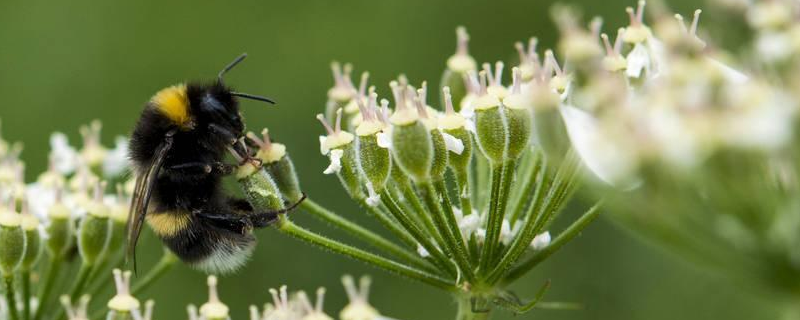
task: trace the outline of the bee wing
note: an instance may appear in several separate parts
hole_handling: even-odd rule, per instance
[[[128,218],[127,235],[127,256],[133,260],[135,270],[135,249],[147,212],[153,188],[166,155],[172,146],[174,131],[171,131],[166,134],[162,143],[158,146],[149,166],[140,170],[137,176],[134,190],[133,199]]]

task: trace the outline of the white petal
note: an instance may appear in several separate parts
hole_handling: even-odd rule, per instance
[[[510,224],[510,222],[506,219],[504,219],[501,226],[500,241],[505,245],[509,245],[514,238],[514,234],[511,229]]]
[[[389,149],[391,149],[392,144],[390,132],[386,131],[382,131],[384,132],[381,132],[376,135],[377,141],[378,146],[382,148]]]
[[[551,240],[551,235],[550,237],[549,231],[546,231],[536,236],[535,236],[531,243],[531,247],[535,250],[540,250],[546,247],[550,244]]]
[[[626,59],[628,63],[627,67],[626,72],[629,77],[635,78],[639,78],[643,71],[649,71],[651,62],[649,53],[646,47],[640,43],[635,45],[632,51],[628,55]]]
[[[745,74],[719,61],[711,58],[707,58],[711,63],[720,69],[726,80],[734,84],[741,84],[747,82],[750,78]]]
[[[50,152],[51,161],[55,169],[62,174],[68,175],[75,171],[77,166],[78,154],[75,148],[69,145],[67,136],[59,131],[51,135],[50,139],[51,153]]]
[[[588,113],[573,106],[562,106],[561,111],[569,137],[575,149],[588,169],[604,182],[613,185],[618,184],[626,178],[634,168],[634,160],[628,151],[617,145],[602,133],[596,119]]]
[[[329,166],[322,172],[325,174],[329,174],[338,173],[341,169],[341,159],[343,155],[343,151],[340,149],[331,150],[329,154],[330,162]]]
[[[321,154],[323,155],[327,155],[329,151],[327,147],[325,146],[325,142],[327,138],[326,136],[321,136],[323,135],[319,136],[320,150]]]
[[[464,146],[463,142],[459,139],[445,132],[442,132],[445,144],[447,150],[455,153],[459,155],[461,155],[464,150]]]

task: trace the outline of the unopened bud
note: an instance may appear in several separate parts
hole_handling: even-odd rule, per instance
[[[110,217],[110,209],[102,201],[102,195],[104,184],[97,184],[95,191],[95,199],[88,204],[86,216],[81,220],[78,232],[78,248],[85,264],[92,265],[102,256],[107,248],[112,231]]]
[[[18,269],[25,255],[26,245],[25,233],[22,227],[22,217],[18,214],[6,208],[0,208],[0,274],[4,277],[10,277]]]

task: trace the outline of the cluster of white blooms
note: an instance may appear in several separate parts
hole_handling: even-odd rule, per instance
[[[0,137],[0,236],[0,263],[3,277],[9,281],[3,295],[7,301],[16,300],[14,288],[23,284],[22,288],[30,288],[31,278],[41,278],[36,287],[38,294],[30,290],[20,293],[21,301],[6,304],[1,318],[17,319],[20,314],[26,319],[59,310],[52,288],[67,263],[79,263],[82,269],[71,290],[75,293],[65,302],[70,305],[90,285],[103,282],[90,276],[120,262],[132,186],[126,182],[127,158],[127,139],[119,137],[114,148],[109,150],[100,143],[101,122],[95,121],[80,129],[84,145],[79,149],[70,145],[64,133],[54,133],[50,139],[49,167],[32,182],[25,181],[25,164],[21,157],[22,145],[9,143]],[[69,315],[76,319],[84,315],[82,302]],[[81,259],[66,259],[76,248]],[[48,259],[40,259],[44,255]]]
[[[249,308],[251,320],[332,320],[335,319],[324,312],[324,301],[325,289],[321,287],[316,290],[316,302],[312,303],[305,291],[300,291],[290,294],[286,285],[277,289],[269,289],[274,301],[265,304],[261,311],[257,306],[253,305]],[[381,315],[368,301],[370,282],[370,278],[366,276],[362,277],[358,288],[351,276],[347,275],[341,278],[350,302],[340,311],[339,320],[393,320]],[[217,278],[211,275],[208,279],[209,293],[209,301],[202,305],[199,309],[192,305],[187,308],[190,320],[230,320],[229,309],[220,299],[217,292]]]

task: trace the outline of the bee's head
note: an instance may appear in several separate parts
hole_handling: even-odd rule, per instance
[[[196,127],[200,128],[204,128],[211,124],[221,127],[239,136],[243,133],[244,127],[237,100],[230,89],[226,87],[220,81],[209,85],[187,85],[187,96]]]

